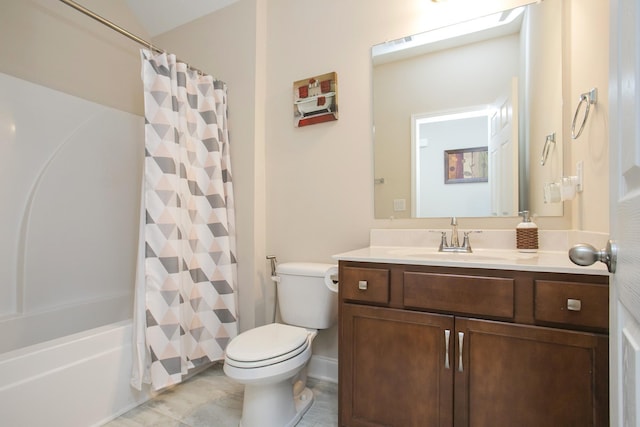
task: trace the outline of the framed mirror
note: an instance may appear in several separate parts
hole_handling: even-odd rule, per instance
[[[562,202],[544,203],[544,186],[562,177],[562,0],[546,0],[510,10],[373,46],[372,61],[374,148],[374,193],[376,218],[471,217],[517,216],[519,211],[527,210],[538,216],[563,216]],[[486,153],[486,157],[475,155],[459,156],[461,163],[450,173],[462,173],[457,179],[446,179],[452,166],[444,160],[447,152],[469,152],[470,148]],[[481,167],[486,167],[486,179],[464,179],[481,176]],[[550,146],[548,136],[553,134],[556,141]],[[544,149],[546,155],[545,162],[540,161]]]

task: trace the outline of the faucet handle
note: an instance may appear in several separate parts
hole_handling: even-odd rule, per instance
[[[476,233],[482,233],[482,231],[480,230],[471,230],[467,231],[463,231],[463,239],[462,248],[466,249],[467,252],[472,252],[471,246],[469,238],[469,234]]]
[[[442,251],[443,248],[448,247],[447,239],[446,235],[446,231],[436,230],[429,230],[429,232],[437,233],[441,233],[441,238],[439,246],[439,251]]]
[[[447,232],[443,231],[441,233],[441,240],[439,248],[439,251],[442,251],[442,249],[448,246],[447,240],[446,233]]]

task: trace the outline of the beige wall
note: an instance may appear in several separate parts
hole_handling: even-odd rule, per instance
[[[240,0],[225,9],[155,38],[153,42],[229,84],[230,129],[237,215],[241,327],[245,329],[270,320],[273,301],[273,286],[268,279],[267,252],[277,255],[280,261],[332,262],[332,254],[368,245],[370,228],[447,228],[447,219],[399,220],[373,220],[373,164],[371,134],[371,84],[370,47],[374,44],[527,2],[523,0],[461,0],[443,4],[408,0],[368,0],[364,2],[336,0]],[[42,0],[5,0],[0,18],[0,71],[130,112],[142,113],[138,46],[58,2]],[[608,231],[608,212],[598,196],[607,192],[606,114],[607,40],[607,0],[574,0],[572,30],[589,48],[571,45],[570,84],[565,102],[564,122],[569,124],[578,94],[596,85],[600,90],[601,99],[583,136],[569,145],[569,166],[579,159],[585,159],[585,193],[567,207],[568,217],[563,220],[545,218],[538,221],[541,228],[577,228],[596,231]],[[334,122],[299,128],[293,127],[292,82],[334,70],[338,75],[340,118]],[[124,1],[88,0],[82,3],[142,36],[147,36],[124,7]],[[519,220],[515,219],[461,219],[461,228],[513,228]],[[337,357],[336,329],[320,334],[315,349],[316,354]],[[565,141],[569,139],[565,125]]]
[[[371,122],[371,78],[370,47],[375,44],[433,28],[477,13],[477,2],[468,1],[468,7],[453,6],[409,0],[394,1],[392,8],[386,0],[367,1],[366,8],[358,1],[325,0],[320,7],[310,0],[281,0],[269,2],[268,16],[267,115],[267,250],[278,255],[281,261],[297,260],[332,262],[330,255],[368,245],[369,229],[377,227],[412,227],[425,228],[446,227],[446,220],[373,220],[373,168]],[[339,121],[295,129],[292,122],[292,82],[332,70],[338,74],[340,116]],[[319,334],[313,353],[337,358],[337,332],[335,328]],[[463,220],[462,227],[477,227],[485,221]],[[503,220],[492,225],[507,228],[516,225]],[[494,10],[507,2],[494,2]]]
[[[544,183],[559,182],[563,174],[564,161],[567,157],[563,148],[570,147],[564,139],[563,126],[563,80],[568,73],[563,67],[563,45],[560,41],[563,37],[563,13],[562,2],[541,2],[530,9],[528,48],[528,56],[533,59],[529,64],[529,80],[526,95],[529,121],[528,126],[529,162],[529,211],[534,216],[556,216],[565,214],[568,223],[570,217],[568,203],[544,203]],[[547,136],[551,134],[555,134],[555,142],[544,165],[539,164]]]
[[[373,44],[436,27],[480,13],[478,7],[484,7],[486,12],[527,2],[511,1],[475,2],[471,0],[439,4],[409,0],[394,1],[392,8],[386,0],[367,1],[367,8],[356,2],[325,0],[320,11],[312,0],[281,0],[270,2],[268,12],[267,116],[267,141],[266,154],[267,176],[267,250],[278,255],[281,261],[302,260],[327,262],[332,254],[368,245],[368,231],[373,228],[447,228],[448,219],[392,220],[373,220],[373,167],[371,132],[371,85],[370,48]],[[292,82],[310,76],[330,71],[337,71],[340,100],[340,117],[338,121],[304,128],[294,128],[291,119]],[[592,212],[602,212],[604,203],[592,200],[598,194],[588,187],[578,200],[566,203],[566,218],[541,218],[538,222],[542,229],[572,228],[572,219],[581,228],[599,231],[608,230],[608,218],[598,213],[595,218],[589,219]],[[468,219],[460,220],[462,228],[513,228],[519,219]],[[320,335],[314,352],[336,357],[336,334],[334,330]],[[601,23],[590,28],[605,28],[601,31],[582,31],[591,37],[606,34],[606,14],[585,6],[580,9]],[[601,168],[585,167],[587,182],[599,179],[606,181],[606,158],[600,155]],[[607,64],[606,40],[596,44],[603,47],[592,60]],[[605,88],[606,84],[599,81],[584,83],[579,87],[596,84]],[[577,222],[578,212],[587,219],[582,227]],[[570,67],[572,80],[580,70]],[[579,154],[571,152],[566,156],[575,160]],[[590,0],[603,5],[606,10],[606,0]],[[582,143],[590,138],[585,134]],[[607,192],[605,181],[602,192]]]
[[[570,23],[567,27],[572,42],[564,59],[569,59],[568,69],[569,77],[565,90],[564,140],[568,142],[570,155],[565,163],[567,174],[576,175],[576,162],[583,161],[585,174],[584,183],[585,190],[571,204],[571,224],[574,229],[609,233],[609,205],[608,201],[609,187],[609,125],[608,121],[609,109],[608,89],[609,75],[609,2],[605,0],[570,0],[568,7],[570,11]],[[596,105],[592,107],[585,129],[578,139],[572,140],[570,135],[572,122],[581,93],[587,92],[593,88],[598,88],[598,100]],[[578,123],[582,118],[580,114]]]
[[[13,76],[95,102],[139,115],[143,115],[143,100],[140,76],[140,60],[137,44],[105,27],[59,1],[43,0],[2,0],[0,19],[0,71]],[[102,1],[98,0],[85,0],[82,4],[143,38],[147,35],[126,6],[125,0]]]

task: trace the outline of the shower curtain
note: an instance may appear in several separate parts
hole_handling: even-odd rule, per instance
[[[145,110],[145,157],[134,315],[134,363],[131,385],[140,390],[143,383],[150,383],[155,390],[180,382],[189,369],[223,358],[227,342],[237,334],[236,300],[237,266],[235,255],[235,224],[227,123],[227,89],[224,83],[191,70],[169,53],[155,54],[144,48],[141,52]]]

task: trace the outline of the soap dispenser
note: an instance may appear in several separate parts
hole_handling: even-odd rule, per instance
[[[536,252],[538,249],[538,228],[536,224],[531,221],[529,211],[523,211],[519,213],[522,217],[522,222],[519,223],[516,228],[516,246],[519,252]]]

